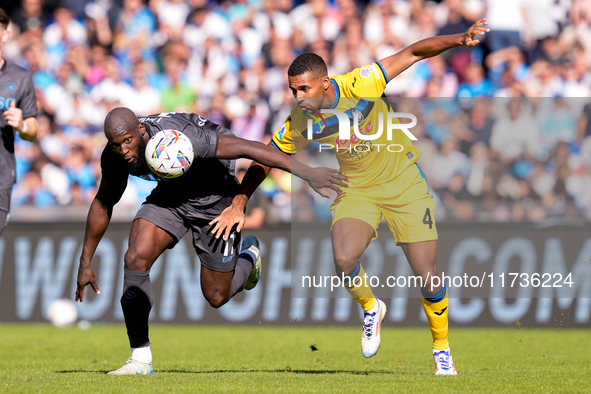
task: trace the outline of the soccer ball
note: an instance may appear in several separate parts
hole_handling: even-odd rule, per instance
[[[57,327],[62,328],[66,327],[77,321],[78,315],[77,309],[73,301],[64,298],[62,299],[58,299],[54,301],[50,304],[47,312],[47,316],[50,321],[53,325]]]
[[[159,177],[168,179],[179,177],[189,170],[194,158],[194,153],[192,143],[186,135],[178,131],[172,130],[162,130],[151,137],[146,146],[145,157],[150,170]]]

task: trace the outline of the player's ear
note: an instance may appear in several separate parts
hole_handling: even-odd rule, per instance
[[[322,79],[322,84],[324,92],[325,91],[329,89],[331,82],[329,77],[328,76],[324,76]]]
[[[9,39],[11,35],[11,34],[10,30],[6,29],[5,28],[2,32],[1,39],[3,44],[6,43]]]
[[[143,137],[145,135],[146,131],[144,124],[145,123],[139,123],[138,128],[139,131],[141,136]]]

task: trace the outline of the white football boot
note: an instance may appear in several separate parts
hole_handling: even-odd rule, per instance
[[[366,311],[364,314],[364,322],[361,343],[362,353],[364,357],[368,358],[374,356],[377,352],[381,343],[380,331],[381,323],[385,317],[387,309],[384,302],[376,298],[378,306],[378,310],[371,313]]]
[[[456,376],[457,374],[450,351],[449,347],[444,350],[439,350],[433,349],[433,354],[435,365],[435,376]]]
[[[150,375],[154,374],[154,370],[151,363],[145,363],[134,360],[131,358],[129,358],[125,365],[118,369],[107,373],[109,375]]]

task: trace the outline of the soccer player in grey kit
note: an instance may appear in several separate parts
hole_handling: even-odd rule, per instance
[[[12,188],[16,180],[16,165],[14,153],[15,132],[19,132],[20,137],[26,140],[31,141],[35,139],[38,128],[36,118],[37,112],[35,92],[30,72],[23,68],[2,58],[2,52],[4,45],[10,38],[10,33],[8,29],[9,19],[5,11],[0,8],[0,109],[3,115],[0,119],[0,127],[2,139],[0,143],[0,236],[8,221]]]
[[[289,171],[307,181],[314,190],[325,196],[324,187],[338,190],[338,186],[345,186],[340,171],[327,168],[311,168],[264,144],[235,137],[230,131],[195,114],[177,113],[162,113],[139,118],[128,108],[115,108],[105,118],[104,129],[108,142],[101,156],[102,177],[98,191],[89,211],[77,279],[76,301],[83,301],[85,286],[90,285],[96,294],[101,294],[90,266],[93,255],[109,223],[113,207],[120,199],[126,187],[129,175],[145,178],[154,178],[145,161],[146,144],[152,136],[161,130],[173,129],[184,133],[193,144],[194,160],[188,171],[179,178],[160,180],[134,218],[129,238],[129,246],[124,258],[124,287],[121,302],[132,354],[126,365],[108,374],[117,375],[153,374],[152,357],[148,332],[148,319],[155,297],[149,275],[153,263],[167,249],[174,247],[188,231],[192,231],[193,244],[201,263],[201,286],[203,294],[213,308],[218,308],[243,289],[252,289],[258,283],[260,272],[260,256],[258,240],[252,236],[246,236],[240,248],[240,233],[233,230],[226,242],[215,238],[211,221],[229,208],[239,188],[239,184],[235,176],[235,159],[243,157],[252,159],[265,165]]]

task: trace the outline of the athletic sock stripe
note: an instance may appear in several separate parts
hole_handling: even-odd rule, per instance
[[[252,265],[255,262],[257,257],[255,252],[249,249],[245,249],[239,254],[239,258],[244,258],[248,260]]]
[[[358,263],[355,269],[349,276],[352,280],[353,279],[357,276],[358,276],[361,270],[361,266],[359,262]]]
[[[446,297],[446,286],[444,285],[440,287],[440,288],[436,293],[432,294],[426,293],[425,291],[421,289],[421,292],[424,298],[428,301],[433,303],[434,302],[438,302],[442,300]]]

